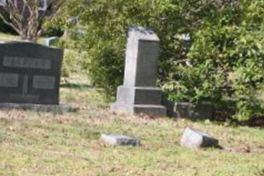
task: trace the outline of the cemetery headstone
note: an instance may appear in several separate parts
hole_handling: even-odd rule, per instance
[[[107,134],[102,134],[101,136],[101,140],[108,144],[115,145],[122,145],[135,146],[139,146],[140,144],[140,140],[139,140],[135,138],[123,135]]]
[[[125,73],[124,78],[124,84],[118,87],[117,96],[117,101],[111,106],[112,110],[128,112],[133,113],[143,113],[151,115],[160,116],[166,116],[166,108],[161,105],[161,101],[162,93],[160,88],[156,87],[157,71],[157,63],[159,55],[160,50],[159,45],[159,39],[157,35],[151,30],[140,27],[132,27],[129,29],[126,53]]]
[[[57,43],[58,43],[59,39],[59,37],[53,36],[54,37],[49,37],[44,39],[44,45],[49,46],[51,46]]]
[[[46,47],[38,44],[27,42],[11,42],[7,43],[1,43],[0,46],[0,103],[19,103],[42,104],[47,105],[54,104],[59,104],[59,90],[61,71],[61,67],[63,55],[63,50],[59,49]]]
[[[218,145],[219,141],[215,138],[206,133],[205,133],[201,131],[195,130],[190,128],[186,128],[183,135],[181,139],[181,145],[188,148],[195,149],[210,147],[218,147]]]
[[[170,101],[164,98],[162,104],[167,107],[167,112],[168,116],[172,117],[181,118],[185,118],[194,120],[199,119],[213,119],[214,117],[215,108],[211,103],[207,102],[201,102],[197,104],[195,104],[187,102],[176,102]]]

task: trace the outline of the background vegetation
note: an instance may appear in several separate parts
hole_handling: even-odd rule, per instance
[[[259,1],[240,1],[240,5],[232,1],[233,5],[229,4],[189,1],[182,2],[166,0],[152,2],[148,1],[129,0],[125,1],[117,0],[98,0],[89,2],[82,0],[69,0],[58,18],[45,24],[46,28],[50,35],[55,35],[54,31],[65,31],[62,43],[66,48],[63,75],[71,74],[69,78],[63,79],[61,87],[61,103],[80,108],[78,112],[37,112],[21,110],[0,110],[0,175],[76,175],[147,175],[233,176],[264,176],[264,170],[264,134],[262,128],[252,128],[241,126],[232,126],[228,123],[213,123],[208,120],[196,122],[182,119],[154,118],[147,116],[131,116],[127,114],[117,114],[109,111],[108,106],[94,85],[103,88],[107,94],[112,95],[117,85],[121,85],[127,28],[131,23],[150,27],[159,33],[162,41],[162,52],[159,73],[159,83],[171,100],[196,102],[207,100],[219,105],[223,103],[227,105],[231,102],[238,118],[247,118],[257,116],[262,117],[261,104],[263,93],[261,89],[263,72],[263,30],[263,3]],[[179,141],[183,131],[187,127],[203,130],[218,138],[223,149],[210,149],[191,151],[180,146]],[[136,148],[124,147],[113,147],[102,143],[99,139],[101,133],[112,133],[129,135],[141,139],[142,145]],[[17,40],[17,37],[0,33],[0,40]],[[189,34],[192,42],[186,41],[181,34]],[[80,76],[81,67],[90,76]],[[93,84],[88,84],[90,78]]]
[[[206,0],[197,1],[193,0],[157,0],[153,1],[147,0],[95,0],[68,0],[57,18],[48,21],[45,25],[46,31],[65,31],[63,44],[66,48],[74,49],[76,53],[70,52],[66,57],[70,63],[77,63],[73,61],[78,55],[78,63],[89,76],[93,85],[103,89],[108,98],[114,97],[117,85],[122,84],[126,38],[126,33],[130,25],[139,25],[151,28],[158,34],[161,40],[161,52],[158,83],[163,89],[169,100],[184,101],[196,103],[207,101],[219,107],[229,107],[230,112],[229,116],[233,115],[236,119],[243,120],[251,118],[264,116],[263,94],[264,80],[264,22],[264,1],[260,0],[231,0],[227,1],[221,0],[214,1]],[[67,71],[71,70],[71,64],[69,64]]]

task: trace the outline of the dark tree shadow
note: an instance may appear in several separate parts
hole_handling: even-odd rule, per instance
[[[65,88],[76,89],[80,90],[81,89],[90,89],[95,88],[91,85],[87,84],[73,83],[64,83],[60,85],[61,88]]]

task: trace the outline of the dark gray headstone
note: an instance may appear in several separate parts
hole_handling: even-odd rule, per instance
[[[115,145],[124,145],[135,146],[139,146],[140,144],[140,140],[139,140],[135,138],[123,135],[107,134],[102,134],[101,136],[101,140],[108,144]]]
[[[213,137],[208,134],[201,131],[195,130],[190,128],[186,128],[183,135],[181,139],[181,145],[188,148],[195,149],[203,148],[208,147],[217,147],[218,145],[218,141],[217,139]]]
[[[172,117],[182,118],[186,118],[194,120],[201,119],[213,119],[214,115],[215,109],[214,105],[208,102],[200,102],[197,104],[195,104],[187,102],[175,102],[164,99],[162,104],[165,106],[166,106],[168,115]]]
[[[112,110],[122,111],[134,113],[143,113],[151,115],[160,116],[166,116],[166,108],[161,105],[161,99],[162,93],[160,89],[156,87],[157,73],[157,64],[160,50],[159,45],[159,39],[157,35],[152,31],[141,27],[132,27],[129,31],[129,35],[127,43],[126,58],[125,72],[124,79],[124,84],[118,88],[117,95],[117,102],[111,106]]]
[[[59,104],[59,88],[61,72],[61,67],[63,55],[63,50],[59,49],[51,48],[43,46],[38,44],[27,42],[11,42],[9,43],[1,43],[0,46],[0,103],[21,103],[44,104]]]

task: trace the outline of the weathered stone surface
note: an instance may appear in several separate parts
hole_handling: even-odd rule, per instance
[[[120,86],[118,87],[117,102],[128,104],[133,104],[142,105],[146,104],[153,105],[160,105],[161,103],[161,98],[162,94],[161,89],[160,89],[156,87],[132,87]]]
[[[11,87],[15,88],[18,87],[18,80],[19,76],[18,74],[6,73],[0,73],[0,87]]]
[[[146,114],[156,116],[160,116],[160,117],[164,116],[165,113],[166,115],[166,108],[163,107],[165,106],[157,105],[132,105],[120,104],[114,103],[116,104],[112,104],[111,108],[116,111],[132,113],[141,114]]]
[[[206,133],[196,130],[190,128],[186,128],[180,142],[182,146],[193,149],[196,149],[208,147],[217,147],[218,145],[218,140]]]
[[[63,55],[63,50],[59,49],[51,48],[43,46],[38,44],[27,42],[9,42],[7,43],[1,43],[0,46],[0,103],[21,103],[44,104],[59,104],[59,91],[61,68],[62,61]]]
[[[129,30],[129,35],[127,43],[126,56],[125,72],[124,79],[124,85],[131,87],[156,87],[156,81],[157,63],[159,55],[160,50],[159,45],[159,39],[157,35],[153,31],[140,27],[131,27]]]
[[[107,134],[102,134],[101,136],[101,140],[108,144],[115,145],[124,145],[135,146],[139,146],[140,144],[140,140],[138,140],[138,139],[123,135]]]
[[[176,102],[165,100],[164,99],[162,103],[165,107],[166,105],[168,115],[172,117],[182,118],[186,118],[194,120],[199,119],[213,119],[215,109],[213,105],[209,103],[205,102],[202,102],[196,105],[192,104],[194,103],[182,102]]]
[[[159,56],[159,39],[157,35],[152,31],[141,27],[132,27],[129,31],[129,35],[127,43],[126,58],[125,72],[124,79],[124,85],[119,86],[117,93],[117,99],[116,103],[111,106],[112,110],[119,111],[123,111],[133,113],[144,113],[157,116],[166,116],[166,108],[161,105],[161,97],[162,93],[160,89],[156,87],[157,71],[157,60]]]

